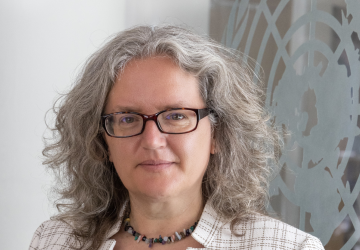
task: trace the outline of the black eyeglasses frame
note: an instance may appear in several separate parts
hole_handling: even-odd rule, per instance
[[[173,108],[169,109],[166,109],[151,115],[145,115],[140,113],[134,112],[117,112],[104,115],[101,116],[101,123],[107,135],[111,137],[120,138],[127,138],[135,136],[142,134],[145,128],[146,122],[150,120],[153,120],[157,126],[160,132],[167,134],[184,134],[189,133],[197,129],[199,121],[210,114],[210,109],[206,108],[202,109],[182,108]],[[158,122],[157,118],[160,114],[172,110],[190,110],[195,112],[197,116],[197,120],[195,128],[189,131],[184,132],[180,133],[172,133],[163,131],[159,122]],[[143,126],[140,132],[134,135],[126,136],[119,136],[111,135],[108,131],[105,124],[107,118],[117,114],[135,114],[141,116],[143,120]]]

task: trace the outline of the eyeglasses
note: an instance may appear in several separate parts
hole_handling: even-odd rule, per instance
[[[199,120],[209,115],[209,109],[206,108],[202,109],[178,108],[164,110],[152,115],[146,115],[134,112],[117,112],[102,116],[102,125],[109,136],[119,138],[123,138],[135,136],[140,134],[144,131],[146,122],[150,120],[154,120],[158,128],[162,133],[171,134],[182,134],[191,132],[196,130]]]

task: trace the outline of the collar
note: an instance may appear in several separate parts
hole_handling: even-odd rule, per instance
[[[224,226],[225,222],[221,220],[215,211],[207,201],[202,214],[198,223],[194,231],[191,235],[195,240],[201,244],[206,248],[210,246],[211,242],[214,238],[217,232],[218,233],[220,228]],[[118,232],[119,232],[125,211],[126,207],[128,203],[127,201],[123,206],[120,212],[120,216],[118,221],[111,227],[106,236],[106,240],[101,246],[98,250],[112,250],[117,242],[110,238]]]

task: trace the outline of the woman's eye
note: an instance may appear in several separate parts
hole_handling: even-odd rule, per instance
[[[135,119],[133,118],[135,117],[123,117],[121,120],[122,123],[133,123]]]
[[[183,114],[179,113],[175,113],[170,115],[169,114],[169,119],[174,120],[181,120],[185,118],[185,116]]]

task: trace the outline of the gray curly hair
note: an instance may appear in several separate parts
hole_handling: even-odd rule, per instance
[[[218,214],[232,222],[232,226],[256,212],[264,213],[268,198],[268,188],[271,166],[277,164],[277,155],[280,147],[278,133],[269,123],[269,117],[264,111],[262,103],[263,91],[260,85],[254,83],[252,70],[244,62],[244,56],[213,41],[207,37],[198,35],[185,28],[173,26],[140,26],[119,33],[89,58],[71,91],[63,96],[54,105],[56,120],[53,130],[55,141],[46,145],[43,154],[47,159],[43,162],[53,170],[58,180],[54,191],[60,196],[56,203],[59,214],[52,218],[71,223],[74,229],[74,235],[83,245],[90,243],[91,249],[97,249],[100,245],[110,227],[119,219],[120,210],[128,199],[128,192],[122,183],[108,157],[107,146],[103,137],[104,133],[100,122],[108,95],[114,83],[128,62],[134,59],[142,59],[159,55],[168,56],[181,68],[195,76],[198,80],[201,94],[206,106],[213,111],[210,118],[217,152],[211,156],[203,181],[202,191],[204,199],[208,201]]]

